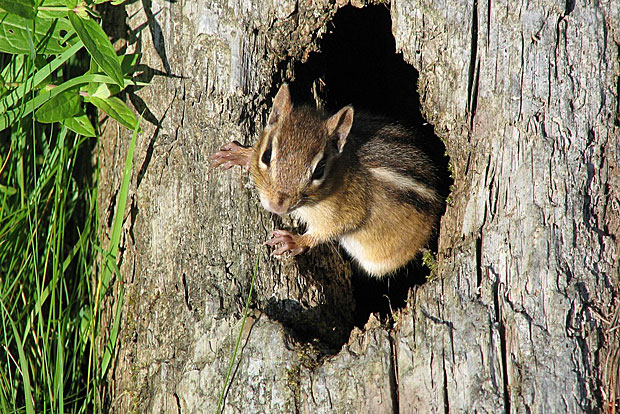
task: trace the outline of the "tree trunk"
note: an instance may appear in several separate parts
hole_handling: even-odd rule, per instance
[[[580,2],[465,2],[398,0],[388,6],[397,50],[419,71],[418,90],[422,112],[446,147],[454,183],[440,227],[436,274],[424,285],[411,289],[405,307],[395,310],[388,324],[372,316],[363,329],[354,328],[356,303],[350,265],[335,246],[324,246],[297,260],[274,260],[263,242],[274,227],[291,226],[262,210],[247,176],[241,171],[210,171],[207,157],[231,138],[252,145],[264,124],[270,101],[281,82],[299,77],[298,65],[321,47],[320,38],[338,27],[329,25],[341,5],[326,1],[245,1],[145,2],[127,5],[128,45],[139,44],[152,84],[129,97],[139,113],[145,110],[142,134],[137,143],[131,202],[126,214],[121,271],[126,289],[119,349],[110,380],[108,404],[112,412],[215,412],[235,342],[257,255],[258,270],[252,303],[223,412],[309,413],[562,412],[572,413],[610,411],[616,403],[619,353],[618,305],[620,212],[619,178],[620,8],[614,0],[585,5]],[[131,132],[110,126],[102,139],[100,192],[101,222],[108,225]]]

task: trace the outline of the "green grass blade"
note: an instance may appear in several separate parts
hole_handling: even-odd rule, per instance
[[[29,367],[24,350],[22,340],[16,327],[14,322],[6,308],[1,298],[0,299],[0,305],[3,309],[4,317],[3,319],[8,320],[11,326],[18,352],[20,368],[24,384],[24,395],[26,407],[26,414],[35,414],[34,409],[31,384],[29,372]]]
[[[29,92],[34,88],[38,87],[46,79],[80,50],[83,46],[82,42],[78,41],[72,46],[48,64],[44,66],[36,72],[31,82],[24,82],[17,88],[8,95],[0,100],[0,115],[12,107]],[[4,128],[0,128],[1,131]]]
[[[242,335],[246,320],[253,291],[253,288],[258,269],[260,255],[257,253],[255,265],[251,281],[250,288],[246,302],[244,311],[240,327],[239,332],[231,358],[225,379],[220,395],[216,411],[216,414],[220,414],[226,393],[227,388],[229,384],[230,375],[231,375],[239,346],[241,341]]]
[[[65,359],[64,354],[64,340],[63,329],[60,329],[56,342],[56,359],[53,386],[53,395],[55,395],[58,403],[57,412],[64,413],[64,363]]]
[[[101,361],[100,380],[104,380],[111,360],[114,355],[117,340],[120,330],[120,325],[122,309],[122,306],[124,302],[124,286],[121,284],[115,310],[114,321],[111,329],[110,330],[110,335]]]
[[[77,86],[91,82],[101,82],[105,83],[109,82],[113,82],[108,76],[96,74],[88,74],[86,75],[78,76],[50,90],[47,90],[40,93],[34,98],[28,101],[24,104],[24,108],[18,108],[10,110],[1,115],[0,116],[0,131],[1,131],[14,123],[18,118],[28,115],[45,103],[56,96],[64,92]]]
[[[132,135],[126,158],[123,176],[112,226],[112,231],[110,239],[110,245],[104,262],[104,266],[100,282],[99,301],[101,301],[108,288],[114,269],[119,274],[116,264],[116,259],[118,251],[122,229],[125,208],[126,206],[133,163],[133,157],[139,126],[136,126]],[[120,326],[121,313],[124,296],[124,289],[122,284],[119,291],[119,296],[116,306],[115,317],[111,331],[109,340],[102,359],[100,374],[101,381],[105,376],[114,352]]]
[[[123,220],[128,194],[133,162],[133,157],[138,131],[136,127],[132,135],[127,154],[125,163],[123,177],[118,196],[118,200],[112,226],[112,231],[110,239],[110,245],[108,253],[109,256],[109,260],[115,260],[118,252]],[[107,288],[111,276],[111,272],[103,272],[107,277],[103,277],[103,293]]]

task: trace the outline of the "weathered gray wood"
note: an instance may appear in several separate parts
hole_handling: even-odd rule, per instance
[[[291,76],[291,61],[303,59],[316,45],[338,6],[326,1],[214,1],[146,2],[127,5],[128,24],[141,43],[144,64],[164,74],[153,77],[152,85],[139,91],[132,101],[160,126],[148,124],[138,142],[130,208],[126,214],[122,265],[126,292],[119,354],[113,370],[108,403],[112,412],[214,412],[238,329],[256,255],[261,255],[254,304],[259,311],[246,323],[240,358],[226,399],[225,412],[544,412],[599,412],[612,394],[606,383],[615,372],[605,370],[609,355],[617,351],[619,330],[609,332],[619,281],[617,239],[620,232],[618,122],[620,7],[614,0],[593,4],[549,2],[463,2],[396,0],[390,5],[397,48],[420,71],[419,88],[423,112],[447,146],[455,183],[441,227],[437,277],[411,294],[407,308],[396,313],[393,331],[372,320],[364,332],[355,331],[338,355],[321,359],[309,336],[342,344],[352,323],[349,266],[333,247],[326,247],[297,262],[274,260],[262,243],[278,223],[260,208],[249,182],[240,171],[209,171],[206,158],[221,144],[232,139],[250,143],[256,138],[280,78]],[[108,222],[130,133],[110,126],[102,142],[100,201],[103,225]]]
[[[586,412],[602,409],[601,344],[605,340],[599,314],[610,315],[618,284],[618,254],[610,224],[617,223],[619,213],[608,205],[618,194],[618,171],[612,169],[618,159],[617,97],[618,71],[618,4],[564,4],[542,1],[516,3],[504,2],[455,2],[393,2],[396,43],[420,71],[420,89],[427,115],[447,144],[454,170],[455,188],[441,230],[439,273],[443,279],[418,291],[413,309],[406,311],[399,334],[399,375],[407,367],[413,380],[401,382],[401,409],[405,412],[426,407],[441,411],[444,398],[450,411],[479,412]]]

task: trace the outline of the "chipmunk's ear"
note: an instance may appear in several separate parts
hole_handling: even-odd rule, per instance
[[[288,84],[284,83],[280,88],[273,101],[273,106],[270,114],[268,120],[268,126],[272,126],[281,121],[291,112],[292,106],[290,93]]]
[[[349,105],[341,109],[327,120],[327,128],[329,136],[335,135],[338,151],[341,152],[345,144],[352,125],[354,112],[353,107]]]

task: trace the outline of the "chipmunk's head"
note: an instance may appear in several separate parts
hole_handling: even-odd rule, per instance
[[[309,107],[293,108],[288,85],[283,84],[276,95],[268,121],[259,141],[255,147],[251,163],[251,172],[259,193],[261,202],[265,209],[279,215],[287,214],[299,207],[319,202],[328,193],[330,184],[330,173],[335,162],[342,152],[352,125],[354,112],[351,106],[344,107],[334,115],[327,119],[318,111]]]

